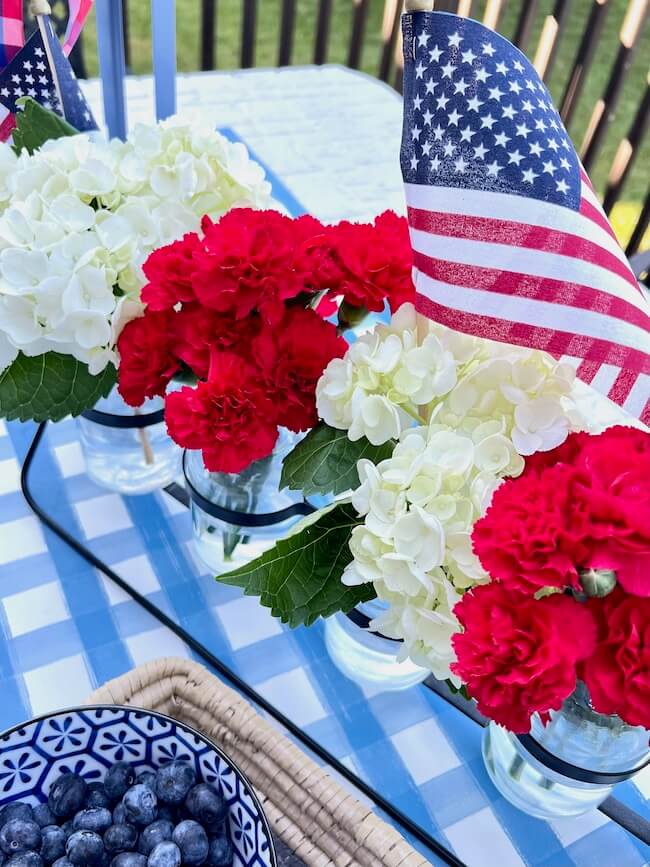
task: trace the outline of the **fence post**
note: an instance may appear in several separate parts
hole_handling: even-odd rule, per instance
[[[101,71],[104,112],[107,127],[110,136],[122,139],[126,138],[127,121],[126,116],[124,39],[123,23],[122,0],[97,0],[96,7],[99,61]]]
[[[175,0],[151,0],[152,38],[152,48],[155,88],[156,120],[162,120],[176,113],[176,37]]]

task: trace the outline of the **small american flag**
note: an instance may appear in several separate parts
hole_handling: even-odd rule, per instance
[[[31,97],[47,108],[57,112],[79,131],[97,130],[97,125],[67,58],[47,16],[38,16],[38,27],[23,48],[4,69],[0,75],[0,140],[6,140],[15,126],[15,114],[20,110],[17,101],[24,96]]]
[[[506,40],[476,21],[449,14],[420,12],[404,15],[404,123],[401,157],[414,259],[418,309],[429,317],[459,331],[508,343],[542,349],[574,363],[580,378],[650,425],[650,309],[605,216],[544,84],[524,55]]]
[[[86,19],[93,5],[93,0],[69,0],[69,13],[68,22],[63,47],[64,54],[68,57],[80,34]]]
[[[21,48],[24,43],[23,4],[22,0],[0,0],[0,69],[4,68]]]

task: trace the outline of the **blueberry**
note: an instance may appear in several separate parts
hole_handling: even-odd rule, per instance
[[[11,856],[32,850],[39,850],[41,843],[41,830],[35,822],[18,819],[11,819],[4,825],[0,831],[0,847],[4,853]]]
[[[65,855],[67,838],[65,833],[61,827],[53,824],[43,828],[41,832],[42,836],[42,840],[40,852],[42,860],[47,864],[52,863]]]
[[[23,802],[18,801],[7,804],[0,812],[0,827],[13,819],[21,819],[25,821],[34,821],[33,810],[31,806]]]
[[[86,809],[105,808],[111,809],[111,802],[106,794],[103,783],[92,783],[88,785],[84,806]]]
[[[152,771],[143,771],[137,776],[136,783],[149,786],[153,790],[155,790],[156,773]]]
[[[234,853],[231,841],[225,835],[212,838],[210,842],[210,846],[207,863],[211,867],[232,867],[234,858]]]
[[[59,777],[54,783],[50,790],[48,798],[48,805],[52,813],[58,818],[67,818],[74,815],[82,806],[86,793],[87,786],[85,782],[78,774],[66,773]]]
[[[47,804],[42,803],[33,808],[33,821],[42,828],[56,824],[56,818],[51,811]]]
[[[121,802],[113,809],[113,824],[128,824],[127,814],[123,804]]]
[[[158,808],[158,820],[166,820],[171,822],[175,825],[178,819],[177,814],[175,808],[170,805],[162,803],[163,804],[159,803]]]
[[[158,819],[141,832],[138,845],[138,851],[142,854],[148,856],[157,845],[162,842],[171,841],[174,829],[174,823],[170,821]]]
[[[81,830],[73,833],[68,839],[66,849],[66,855],[75,867],[83,867],[96,864],[100,861],[104,853],[104,848],[102,839],[97,833],[86,830]]]
[[[141,854],[130,852],[125,852],[117,855],[110,863],[110,867],[147,867],[147,858]]]
[[[12,856],[6,863],[6,867],[43,867],[43,862],[40,856],[35,852],[30,851]]]
[[[68,858],[64,856],[56,861],[53,866],[54,867],[72,867],[71,863],[68,859]]]
[[[66,835],[66,838],[70,836],[74,831],[73,824],[73,820],[69,820],[64,823],[60,826]]]
[[[208,831],[216,832],[228,814],[228,805],[224,798],[209,784],[202,783],[193,787],[188,794],[185,804],[192,817],[203,825]]]
[[[74,831],[83,830],[93,831],[101,835],[109,827],[113,824],[113,819],[111,811],[105,808],[93,808],[79,811],[75,816],[73,820],[73,827]]]
[[[158,844],[149,855],[147,863],[149,867],[180,867],[181,861],[181,854],[180,850],[176,844],[172,842],[167,841]]]
[[[132,767],[126,762],[116,762],[108,771],[104,781],[104,787],[106,795],[114,802],[122,798],[126,792],[135,782],[135,773]]]
[[[122,801],[129,822],[140,827],[144,827],[152,823],[157,817],[157,798],[155,792],[147,786],[142,784],[137,784],[129,789],[125,794]]]
[[[179,847],[184,865],[200,865],[206,860],[209,850],[209,841],[205,829],[197,822],[193,820],[185,820],[178,824],[172,836],[173,841]]]
[[[111,853],[117,854],[135,849],[138,842],[138,831],[133,825],[123,824],[117,824],[111,826],[105,831],[103,839],[106,850]]]
[[[186,797],[189,791],[196,782],[196,775],[193,767],[184,762],[176,760],[158,769],[156,783],[156,793],[160,801],[172,804],[180,804]]]

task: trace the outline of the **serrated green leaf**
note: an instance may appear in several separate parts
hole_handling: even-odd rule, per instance
[[[102,373],[96,376],[90,374],[87,366],[70,356],[52,352],[33,357],[27,357],[22,352],[0,376],[0,417],[12,420],[57,421],[68,415],[75,416],[94,406],[99,399],[108,395],[116,381],[116,371],[114,365],[108,365]]]
[[[338,494],[357,487],[359,483],[356,463],[364,457],[376,463],[391,456],[395,445],[392,440],[380,446],[374,446],[365,437],[353,443],[349,439],[346,431],[335,429],[322,422],[307,434],[284,459],[280,486],[302,491],[307,496],[314,494]]]
[[[32,98],[27,97],[19,100],[18,104],[22,106],[22,110],[16,113],[16,128],[13,132],[13,150],[20,155],[21,150],[25,149],[31,154],[49,140],[78,134],[77,130],[56,113],[46,109]]]
[[[271,609],[272,614],[291,626],[310,625],[320,616],[326,617],[338,612],[347,612],[360,603],[376,597],[372,585],[348,587],[340,581],[345,566],[353,559],[348,545],[352,529],[361,522],[356,511],[349,503],[333,505],[310,517],[302,524],[301,529],[282,540],[259,558],[234,571],[217,577],[220,582],[243,588],[246,595],[259,596],[261,604]]]

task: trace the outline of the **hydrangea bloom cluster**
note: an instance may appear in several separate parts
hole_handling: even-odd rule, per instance
[[[231,143],[218,133],[169,120],[157,126],[138,125],[125,143],[81,135],[49,141],[36,153],[16,156],[9,146],[0,147],[0,372],[12,362],[19,350],[32,357],[51,350],[70,355],[89,365],[91,373],[98,373],[115,360],[114,344],[123,325],[140,312],[139,293],[146,281],[141,267],[151,251],[198,228],[203,214],[217,218],[236,205],[267,206],[271,189],[260,166],[249,159],[245,146]]]
[[[471,548],[472,526],[483,513],[502,476],[519,474],[524,462],[509,439],[500,431],[498,423],[488,420],[471,433],[450,430],[441,425],[413,428],[402,435],[390,458],[376,465],[366,459],[359,462],[360,485],[351,500],[365,522],[353,530],[350,546],[354,558],[345,571],[342,581],[349,585],[372,582],[379,598],[389,604],[389,610],[373,624],[384,634],[405,640],[403,655],[432,670],[438,678],[450,677],[450,665],[454,659],[451,637],[460,627],[452,612],[463,590],[489,580]],[[497,470],[492,456],[496,453],[504,457]]]
[[[391,458],[376,466],[367,460],[359,463],[361,486],[353,495],[353,503],[365,522],[354,530],[350,545],[354,558],[342,579],[349,584],[373,582],[378,597],[390,607],[373,625],[386,635],[405,640],[403,653],[441,677],[455,679],[449,668],[455,658],[451,638],[461,628],[452,610],[466,589],[488,582],[488,574],[472,551],[471,535],[475,523],[483,514],[502,478],[518,476],[524,469],[524,456],[553,449],[564,441],[572,428],[586,426],[573,400],[574,371],[544,353],[462,335],[417,315],[412,305],[406,303],[387,326],[380,326],[353,344],[344,357],[330,362],[316,388],[319,414],[331,427],[347,430],[351,441],[365,437],[376,445],[399,439]]]
[[[567,437],[576,410],[570,397],[576,373],[569,365],[558,363],[544,352],[511,346],[454,332],[418,315],[408,303],[393,318],[390,325],[380,326],[357,341],[343,359],[331,361],[318,385],[317,400],[320,417],[333,428],[346,429],[352,441],[364,436],[375,445],[384,443],[411,427],[415,418],[425,423],[432,419],[453,429],[469,432],[486,422],[495,422],[523,456],[552,449]],[[507,456],[494,453],[494,466],[496,470]]]

